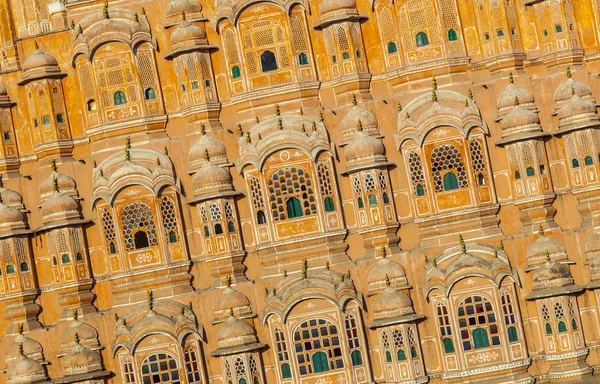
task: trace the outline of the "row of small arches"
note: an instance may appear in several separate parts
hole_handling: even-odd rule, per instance
[[[566,323],[563,321],[559,321],[557,325],[558,332],[561,333],[566,332],[568,331]],[[550,323],[546,323],[545,326],[545,331],[547,335],[552,335],[553,331],[552,327]],[[578,329],[576,320],[572,318],[571,323],[572,330],[576,330]]]
[[[55,116],[56,124],[60,124],[65,122],[64,116],[61,112]],[[50,116],[43,116],[42,119],[42,125],[50,125],[52,122]],[[34,128],[40,127],[39,126],[39,121],[37,117],[33,118],[33,124]]]
[[[15,273],[16,270],[14,265],[10,264],[6,266],[6,272],[7,274],[11,274]],[[20,270],[21,272],[25,272],[29,271],[29,267],[28,263],[24,262],[23,261],[20,265]],[[2,275],[2,271],[0,268],[0,276]]]
[[[489,337],[486,329],[482,328],[478,328],[473,331],[473,345],[474,349],[488,348],[490,345]],[[507,330],[508,341],[512,343],[519,341],[517,328],[514,326],[510,326]],[[453,341],[451,338],[444,338],[442,342],[445,353],[454,353],[455,349]]]
[[[275,53],[269,50],[266,50],[260,54],[260,60],[262,72],[269,72],[279,69],[276,58]],[[298,55],[298,63],[300,66],[309,65],[308,55],[303,52]],[[241,71],[240,66],[236,65],[231,68],[231,74],[233,79],[241,78]]]

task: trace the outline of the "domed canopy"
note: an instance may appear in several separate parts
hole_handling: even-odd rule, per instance
[[[202,135],[198,141],[191,147],[188,153],[189,161],[191,170],[197,169],[202,166],[208,161],[206,157],[207,153],[211,162],[215,164],[222,164],[227,163],[226,148],[224,144],[220,141],[211,136],[205,134],[203,129],[202,131]]]
[[[10,107],[14,105],[16,104],[10,102],[10,100],[7,89],[1,84],[0,85],[0,107]]]
[[[515,103],[515,99],[518,99],[521,105],[526,106],[534,106],[534,97],[532,93],[522,88],[515,84],[511,81],[511,82],[503,91],[500,95],[497,100],[497,106],[499,113],[503,112],[513,107]]]
[[[81,218],[77,201],[71,197],[57,191],[41,205],[42,217],[45,224],[58,220],[79,219]]]
[[[556,240],[546,236],[542,232],[540,237],[533,242],[528,248],[526,254],[528,265],[528,271],[534,266],[544,262],[547,254],[549,255],[552,260],[565,260],[567,256],[565,248],[561,243]]]
[[[587,85],[581,82],[575,80],[570,77],[563,83],[559,86],[555,92],[554,97],[555,102],[558,106],[562,103],[568,101],[574,94],[582,98],[592,98],[592,89]]]
[[[58,61],[51,55],[44,52],[36,47],[33,53],[24,61],[22,66],[23,76],[18,85],[24,85],[37,79],[63,77],[67,74],[62,73],[58,64]]]
[[[60,336],[61,351],[67,351],[74,347],[75,343],[75,335],[76,333],[81,345],[94,349],[99,347],[98,334],[95,328],[88,324],[75,320],[65,328]]]
[[[182,20],[179,24],[170,37],[171,52],[165,56],[168,60],[180,54],[191,51],[200,50],[205,50],[213,47],[208,44],[206,31],[199,26],[191,23],[186,20]]]
[[[344,20],[350,18],[357,17],[358,13],[356,9],[356,0],[322,0],[319,7],[321,24],[318,27],[323,27],[331,22]]]
[[[500,125],[502,130],[511,130],[516,128],[525,127],[530,125],[534,125],[539,129],[539,119],[536,113],[530,110],[524,108],[519,105],[517,105],[501,120]],[[514,106],[514,99],[513,104]]]
[[[42,380],[47,378],[44,368],[38,361],[27,357],[21,353],[16,360],[15,360],[7,367],[6,375],[7,383],[14,384],[28,384]]]
[[[358,106],[354,97],[353,106],[348,112],[340,124],[342,131],[344,144],[350,143],[357,132],[357,128],[360,122],[365,133],[373,135],[379,135],[377,118],[372,113],[365,109]]]
[[[375,165],[387,165],[387,160],[385,156],[385,148],[382,142],[378,139],[363,132],[359,125],[359,130],[352,141],[346,146],[344,154],[347,162],[347,172],[360,170]]]
[[[534,290],[537,289],[549,287],[555,287],[567,285],[573,283],[573,279],[569,270],[566,266],[556,261],[548,260],[533,272],[532,281]]]
[[[0,178],[0,199],[4,204],[14,208],[20,209],[24,208],[22,201],[22,196],[18,192],[2,187],[1,180]]]
[[[227,287],[215,300],[213,306],[214,317],[213,324],[219,323],[227,319],[232,311],[237,318],[245,318],[250,317],[253,315],[248,298],[245,295],[230,287]]]
[[[192,180],[194,188],[194,194],[197,198],[199,195],[216,194],[232,191],[233,190],[231,174],[222,167],[214,164],[208,160],[196,173],[193,177]]]
[[[70,196],[75,197],[77,194],[76,184],[74,179],[55,170],[45,179],[40,183],[39,190],[40,196],[43,200],[54,194],[55,190],[55,179],[56,181],[56,185],[59,191]]]
[[[368,273],[368,288],[369,286],[368,296],[371,296],[380,292],[386,288],[386,282],[389,281],[392,287],[403,289],[410,287],[407,280],[405,270],[401,265],[386,258],[382,258],[371,269]]]
[[[565,119],[583,114],[596,114],[596,108],[595,104],[588,100],[586,100],[574,93],[570,99],[559,109],[558,114],[559,119]]]
[[[4,356],[6,367],[13,361],[17,359],[20,355],[20,348],[22,348],[24,355],[32,359],[40,361],[44,360],[43,352],[43,348],[41,344],[35,340],[30,338],[26,336],[21,333],[19,333],[12,342],[7,345]]]
[[[102,370],[102,360],[100,355],[96,352],[78,343],[63,357],[63,369],[65,375],[71,375],[87,373]]]
[[[10,233],[14,231],[20,231],[25,229],[24,216],[20,211],[7,205],[0,203],[0,234],[5,234]]]
[[[600,118],[597,113],[597,109],[596,104],[588,99],[585,99],[577,95],[572,88],[572,95],[570,99],[559,108],[557,114],[559,118],[559,133],[565,133],[577,129],[600,125]]]
[[[246,322],[237,318],[232,315],[220,327],[216,334],[218,349],[211,354],[214,356],[219,356],[226,355],[263,348],[264,344],[258,342],[254,328]]]
[[[373,322],[369,324],[370,329],[388,325],[409,322],[413,322],[422,318],[424,316],[416,314],[412,306],[412,302],[408,295],[398,289],[388,286],[383,292],[378,295],[373,304]]]
[[[187,20],[192,21],[197,21],[202,19],[202,7],[200,1],[196,0],[171,0],[165,11],[165,22],[164,26],[168,28],[175,25],[182,19],[184,14]]]
[[[600,254],[600,233],[595,232],[586,242],[585,247],[585,252],[588,257],[593,256],[597,256],[595,255]]]

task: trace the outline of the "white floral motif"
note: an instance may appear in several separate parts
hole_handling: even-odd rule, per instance
[[[140,254],[136,257],[136,261],[141,264],[144,264],[149,262],[152,261],[152,254],[151,254],[147,252],[146,253],[142,253]]]
[[[473,356],[469,359],[469,362],[473,364],[476,363],[481,363],[488,362],[496,360],[499,356],[498,353],[494,352],[486,352],[484,353],[480,353]]]

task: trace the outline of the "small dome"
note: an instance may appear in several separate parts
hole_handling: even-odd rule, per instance
[[[391,261],[386,258],[382,258],[368,273],[368,282],[371,283],[372,282],[385,281],[387,276],[391,282],[395,279],[406,277],[405,269],[399,264],[395,262]]]
[[[76,346],[69,351],[63,358],[63,367],[65,375],[81,374],[96,371],[102,369],[102,360],[100,355],[96,352],[86,347],[76,343]]]
[[[200,168],[193,177],[192,180],[195,192],[214,191],[230,190],[232,187],[232,179],[230,173],[222,167],[214,164],[209,161]]]
[[[382,142],[378,139],[368,135],[360,130],[345,149],[345,156],[347,163],[361,158],[383,156],[385,152],[385,148]]]
[[[23,214],[18,210],[14,208],[8,206],[3,203],[0,203],[0,228],[23,224],[24,218]]]
[[[165,11],[165,18],[181,18],[183,14],[192,14],[201,12],[202,8],[201,3],[197,0],[171,0],[167,7]]]
[[[255,339],[255,331],[253,327],[245,321],[238,319],[233,316],[230,316],[227,321],[223,323],[217,332],[217,340],[220,342],[225,342],[232,339],[253,338]]]
[[[44,52],[38,48],[23,62],[22,68],[23,72],[41,68],[52,67],[58,67],[58,62],[56,58],[51,55]]]
[[[74,217],[72,216],[80,217],[78,204],[74,198],[56,191],[52,196],[47,199],[41,206],[42,216],[45,222],[67,217]]]
[[[538,268],[534,270],[532,277],[532,285],[534,290],[539,289],[553,287],[558,287],[573,284],[573,279],[569,270],[566,266],[556,261],[547,260],[545,263]]]
[[[319,8],[322,19],[326,14],[347,10],[345,11],[356,11],[356,4],[355,0],[325,0],[321,2]]]
[[[95,328],[88,324],[77,321],[73,321],[69,326],[65,328],[60,337],[61,350],[71,349],[74,345],[75,336],[76,332],[81,344],[87,347],[93,348],[99,346],[98,338],[98,334]]]
[[[575,93],[558,111],[558,115],[559,119],[566,119],[584,114],[596,114],[597,110],[595,104],[588,100],[583,99]]]
[[[17,207],[21,207],[22,205],[22,197],[18,192],[8,189],[0,187],[0,195],[2,203],[15,208]]]
[[[499,111],[510,108],[515,105],[515,99],[518,99],[521,105],[525,105],[534,103],[534,99],[533,94],[526,90],[520,87],[513,83],[510,83],[503,91],[500,95],[497,100],[497,107]]]
[[[378,122],[376,117],[372,113],[365,109],[360,107],[356,104],[348,111],[348,112],[340,124],[344,140],[346,143],[352,140],[357,131],[357,127],[359,126],[359,121],[366,133],[378,134]]]
[[[226,146],[220,141],[211,136],[203,134],[200,138],[189,150],[188,155],[191,168],[194,169],[203,165],[207,162],[206,157],[207,152],[210,160],[214,163],[223,163],[227,161],[226,156]]]
[[[539,124],[539,119],[536,113],[517,105],[501,120],[500,125],[502,130],[533,124]]]
[[[375,300],[373,304],[374,317],[378,319],[390,317],[396,317],[414,313],[411,299],[404,293],[400,290],[388,286]]]
[[[201,43],[206,43],[207,36],[205,30],[198,26],[189,22],[184,20],[179,25],[171,35],[171,45],[174,49],[180,46],[185,45],[196,45],[200,42]]]
[[[237,308],[241,307],[250,306],[250,303],[247,297],[243,294],[228,286],[216,299],[213,305],[213,312],[227,311],[233,308]]]
[[[6,372],[6,378],[8,383],[15,384],[27,384],[41,380],[43,380],[47,377],[44,369],[40,362],[27,357],[21,354],[18,358],[9,365]]]
[[[582,98],[587,98],[592,96],[592,89],[587,85],[571,78],[568,78],[563,84],[558,87],[554,95],[554,99],[556,103],[564,102],[570,99],[574,94]]]
[[[528,259],[536,259],[545,257],[546,251],[554,260],[555,256],[561,256],[566,254],[565,247],[561,243],[556,240],[546,236],[542,235],[537,239],[528,247],[526,255]]]
[[[43,349],[41,344],[35,340],[28,337],[22,334],[18,334],[16,338],[10,343],[8,345],[5,351],[5,361],[7,365],[18,358],[20,354],[19,349],[19,345],[22,345],[23,353],[26,356],[35,360],[43,360]]]
[[[39,187],[39,192],[42,198],[46,198],[51,195],[55,193],[54,180],[56,179],[58,188],[61,192],[69,195],[76,194],[76,184],[73,178],[69,176],[63,174],[56,171],[53,171],[47,178],[42,181]]]

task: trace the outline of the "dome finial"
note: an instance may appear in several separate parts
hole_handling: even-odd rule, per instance
[[[381,255],[381,256],[384,260],[387,256],[386,254],[386,250],[385,246],[381,246],[381,251],[380,249]]]
[[[434,91],[438,89],[436,77],[434,76],[432,76],[432,88]]]
[[[304,115],[304,112],[302,106],[299,110],[299,114],[302,115]]]
[[[288,275],[287,270],[284,270],[283,275],[284,278],[287,278]]]
[[[104,177],[104,174],[103,169],[100,169],[100,176],[103,177]]]
[[[149,290],[147,292],[147,304],[149,311],[153,311],[154,303],[153,291]]]
[[[324,118],[323,113],[321,110],[319,113],[319,119],[322,124],[324,122]]]
[[[164,149],[163,151],[164,155],[168,156],[169,154],[169,152],[167,147],[165,144]]]
[[[75,28],[75,24],[73,19],[71,19],[70,26],[70,28],[74,30]]]
[[[576,92],[573,86],[572,88],[571,86],[572,96],[575,96]]]
[[[233,308],[230,308],[229,311],[229,315],[230,317],[234,317],[234,313]]]
[[[459,242],[461,249],[462,254],[466,254],[467,250],[466,249],[466,245],[463,238],[461,234],[459,234]]]
[[[105,3],[103,10],[103,13],[104,19],[108,19],[110,18],[108,8],[108,0],[106,0]]]
[[[545,236],[545,232],[542,225],[540,223],[539,228],[539,235],[541,236]]]
[[[182,11],[182,20],[185,21],[186,21],[186,16],[185,11]]]
[[[275,113],[278,117],[279,116],[281,115],[280,108],[279,104],[275,104],[274,109],[275,107]]]
[[[514,104],[515,106],[519,106],[520,104],[518,97],[519,96],[515,96]]]
[[[126,139],[125,143],[126,147],[126,149],[131,149],[131,141],[130,136],[127,136]]]
[[[316,122],[314,120],[312,123],[312,130],[315,131],[317,130]]]
[[[137,23],[139,23],[139,14],[136,12],[134,15],[134,21]]]
[[[283,123],[281,118],[279,118],[277,123],[279,130],[283,130]]]
[[[59,192],[58,180],[55,176],[53,180],[53,186],[54,192]]]
[[[550,262],[551,260],[550,255],[548,250],[545,251],[545,256],[546,262]]]
[[[77,309],[73,309],[72,312],[72,319],[75,321],[79,320],[78,319],[78,314]]]
[[[302,262],[302,278],[305,279],[307,278],[308,267],[308,263],[306,258],[304,258]]]
[[[23,323],[19,323],[17,326],[17,333],[20,335],[24,334],[23,333],[23,327],[24,327]]]
[[[358,132],[362,132],[363,130],[363,126],[361,120],[359,119],[357,123],[357,130]]]
[[[24,349],[23,344],[22,342],[18,344],[18,352],[19,356],[24,356]]]
[[[204,157],[206,161],[210,161],[210,157],[209,154],[208,149],[205,149],[204,153]]]
[[[240,123],[238,123],[237,126],[237,131],[239,136],[242,137],[244,133],[243,134],[243,130],[242,127]]]
[[[468,94],[469,98],[472,100],[474,100],[474,95],[471,89],[469,89]]]
[[[77,32],[79,36],[80,35],[83,34],[83,30],[81,25],[79,23],[78,28]]]
[[[571,79],[572,75],[571,69],[569,65],[567,65],[566,70],[566,74],[569,79],[570,77]]]
[[[512,71],[510,72],[509,73],[509,80],[510,84],[514,84],[514,79]]]
[[[355,94],[353,94],[352,99],[352,104],[355,106],[357,106],[357,99]]]
[[[204,124],[202,123],[201,122],[200,129],[200,133],[203,137],[206,133],[206,129]]]
[[[435,90],[433,90],[432,93],[432,100],[433,102],[437,102],[438,100],[438,98]]]
[[[252,141],[251,140],[250,132],[246,132],[246,142],[249,144],[251,144]]]
[[[159,156],[158,158],[157,156],[156,161],[157,166],[161,166],[161,162]]]
[[[231,287],[231,284],[232,280],[231,275],[227,275],[226,280],[226,287]]]
[[[53,172],[56,172],[57,170],[56,160],[54,159],[52,159],[51,162],[51,168]]]
[[[500,240],[500,248],[503,252],[505,250],[503,240]]]
[[[385,276],[385,283],[386,287],[390,287],[391,285],[390,279],[387,273]]]
[[[74,337],[74,341],[76,345],[80,345],[80,340],[79,333],[77,332],[75,332]]]
[[[496,248],[494,251],[494,258],[498,258],[498,251]]]
[[[469,100],[467,97],[465,100],[465,108],[468,108],[469,106]]]
[[[325,267],[328,272],[330,269],[330,262],[328,261],[327,260],[326,265]]]
[[[402,111],[402,105],[399,101],[397,104],[397,111],[400,112]]]
[[[34,40],[34,47],[36,51],[37,49],[38,51],[39,47],[37,40]]]

